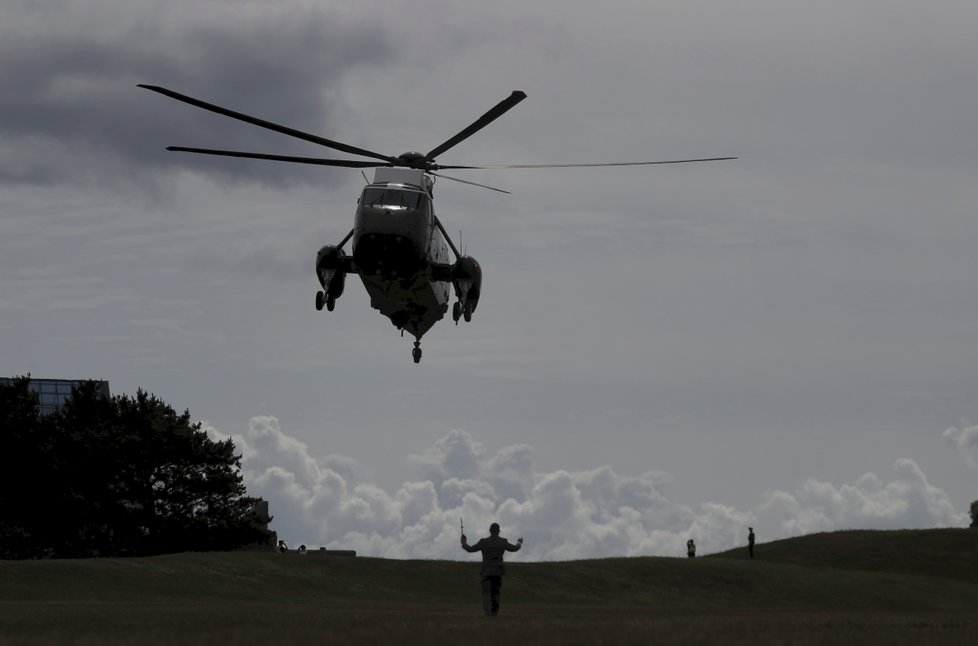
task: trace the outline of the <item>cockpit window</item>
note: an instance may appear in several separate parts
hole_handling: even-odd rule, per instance
[[[365,188],[362,203],[369,207],[397,210],[404,209],[419,209],[423,204],[424,194],[419,192],[387,188]]]

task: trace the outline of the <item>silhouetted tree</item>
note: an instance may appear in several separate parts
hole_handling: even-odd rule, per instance
[[[978,500],[971,502],[970,509],[970,513],[972,521],[970,527],[973,528],[978,528]]]
[[[12,379],[9,383],[0,382],[0,464],[0,557],[11,558],[31,554],[32,540],[43,524],[43,515],[30,498],[37,494],[44,495],[50,482],[49,460],[51,452],[51,436],[42,426],[37,395],[29,391],[29,376]]]
[[[93,381],[76,388],[61,411],[39,418],[36,397],[27,390],[27,379],[19,379],[7,386],[0,385],[0,441],[4,442],[0,528],[0,557],[17,558],[141,555],[194,550],[230,549],[270,539],[270,534],[253,511],[258,499],[247,497],[240,472],[240,459],[231,440],[216,442],[190,420],[189,411],[180,415],[159,399],[140,390],[135,396],[102,397]]]

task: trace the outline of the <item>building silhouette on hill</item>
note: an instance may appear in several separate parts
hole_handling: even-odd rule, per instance
[[[40,413],[42,416],[51,414],[63,408],[66,400],[71,396],[72,388],[77,387],[86,381],[94,381],[97,385],[98,391],[101,396],[107,398],[111,396],[108,381],[102,380],[58,379],[44,379],[30,378],[29,390],[38,395]],[[8,378],[0,378],[0,383],[8,384],[13,380]]]

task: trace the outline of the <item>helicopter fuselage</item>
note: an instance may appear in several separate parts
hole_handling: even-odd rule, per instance
[[[432,192],[433,178],[421,169],[377,168],[373,182],[365,186],[358,201],[353,231],[338,245],[323,246],[317,255],[316,266],[317,276],[324,290],[317,294],[316,307],[332,309],[344,290],[346,274],[353,273],[359,275],[370,298],[371,306],[390,319],[397,329],[415,336],[414,358],[417,363],[421,357],[420,339],[431,327],[446,315],[453,288],[457,299],[452,312],[456,325],[463,317],[468,323],[476,309],[481,295],[481,267],[473,257],[460,254],[450,240],[434,212]],[[341,248],[352,238],[352,253],[348,256]]]
[[[353,233],[352,252],[354,265],[370,297],[371,306],[390,319],[394,325],[419,339],[447,313],[452,284],[450,274],[443,270],[453,262],[451,249],[435,221],[430,180],[422,171],[411,169],[377,169],[374,182],[365,187],[358,202]]]

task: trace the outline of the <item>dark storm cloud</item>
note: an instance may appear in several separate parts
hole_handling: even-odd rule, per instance
[[[230,21],[189,14],[185,25],[171,17],[157,30],[124,13],[112,28],[84,26],[84,16],[75,16],[79,25],[61,15],[53,28],[18,31],[0,27],[0,58],[7,62],[0,70],[0,182],[41,184],[72,182],[102,186],[144,182],[155,174],[180,168],[212,174],[226,180],[260,181],[278,184],[308,181],[329,182],[329,171],[268,162],[221,159],[163,151],[168,144],[330,157],[344,155],[216,115],[136,87],[137,83],[157,84],[227,107],[343,141],[343,133],[330,132],[341,80],[358,66],[384,64],[394,53],[385,31],[368,22],[333,17],[327,10],[291,8],[287,15],[235,15]],[[220,7],[223,3],[209,3],[204,8]]]

